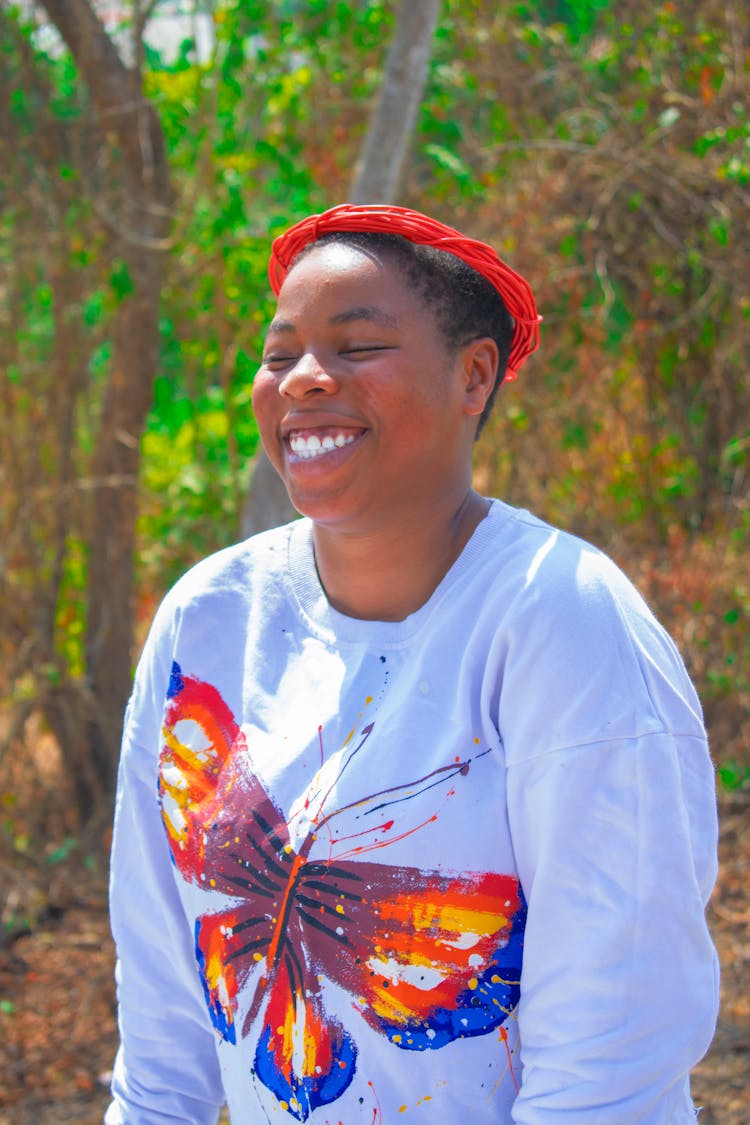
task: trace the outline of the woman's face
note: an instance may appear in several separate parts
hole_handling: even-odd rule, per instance
[[[455,493],[461,500],[470,484],[471,452],[476,423],[490,388],[480,340],[449,354],[431,311],[414,295],[401,271],[391,263],[344,244],[330,243],[313,249],[292,268],[280,292],[276,315],[267,333],[262,364],[253,387],[253,405],[264,447],[285,483],[294,507],[321,525],[366,535],[412,520]]]

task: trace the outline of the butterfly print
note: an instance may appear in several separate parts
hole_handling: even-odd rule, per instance
[[[305,805],[310,827],[294,847],[289,824],[253,771],[245,737],[216,688],[186,674],[175,664],[169,688],[160,761],[160,803],[174,863],[186,882],[233,899],[232,905],[200,914],[195,924],[195,950],[210,1018],[218,1033],[231,1044],[257,1026],[254,1072],[292,1117],[304,1122],[317,1107],[336,1101],[351,1083],[357,1064],[356,1026],[347,1027],[326,1008],[324,981],[343,989],[364,1021],[398,1048],[418,1051],[440,1048],[458,1039],[485,1034],[502,1025],[518,1002],[525,906],[517,878],[490,872],[448,873],[374,861],[372,853],[425,827],[407,824],[402,806],[415,795],[436,788],[443,792],[470,770],[470,760],[455,762],[409,783],[366,796],[352,804],[331,808],[335,785],[312,784]],[[376,825],[352,836],[338,836],[336,818],[355,811]],[[373,732],[369,723],[345,746],[337,782]]]

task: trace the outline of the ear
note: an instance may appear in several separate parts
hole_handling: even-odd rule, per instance
[[[480,337],[467,344],[462,351],[464,400],[463,405],[464,413],[471,416],[481,415],[495,385],[499,361],[499,352],[495,340],[490,337]]]

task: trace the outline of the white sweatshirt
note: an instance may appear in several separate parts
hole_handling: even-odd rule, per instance
[[[234,1125],[309,1121],[314,1125],[483,1125],[684,1125],[695,1120],[687,1075],[711,1042],[718,1001],[718,969],[703,912],[717,872],[714,785],[698,701],[676,649],[627,580],[600,551],[496,500],[463,552],[424,607],[398,624],[350,619],[330,608],[316,574],[310,523],[304,519],[221,552],[194,567],[162,602],[140,662],[125,724],[112,863],[112,925],[117,944],[121,1040],[107,1125],[213,1121],[225,1100]]]

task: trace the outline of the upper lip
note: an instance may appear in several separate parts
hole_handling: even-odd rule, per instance
[[[292,433],[304,430],[327,429],[357,429],[362,430],[367,428],[360,420],[338,413],[334,414],[324,412],[312,411],[310,412],[299,412],[285,417],[280,424],[280,434],[282,438],[288,438]]]

